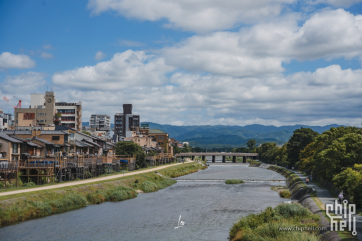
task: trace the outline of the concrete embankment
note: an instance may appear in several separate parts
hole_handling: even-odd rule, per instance
[[[325,240],[338,241],[342,240],[336,232],[330,232],[330,224],[328,220],[327,220],[318,206],[314,201],[310,195],[313,190],[312,188],[306,187],[304,183],[295,173],[284,168],[271,165],[269,165],[268,169],[277,172],[287,178],[287,186],[292,194],[291,199],[297,201],[305,207],[309,209],[312,213],[320,215],[319,225],[324,228],[324,231],[321,231],[322,238],[320,239]],[[263,164],[266,165],[268,164]]]

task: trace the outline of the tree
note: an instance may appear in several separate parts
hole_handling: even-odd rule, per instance
[[[117,142],[116,145],[116,155],[136,155],[136,167],[139,168],[144,167],[146,166],[146,162],[145,159],[146,155],[141,146],[137,145],[137,144],[130,141],[126,141],[122,142]]]
[[[256,140],[254,139],[249,139],[246,144],[248,147],[251,152],[254,148],[256,144]]]
[[[87,131],[82,131],[82,133],[89,135],[91,135],[91,133]]]
[[[300,159],[299,158],[300,153],[303,149],[307,147],[307,145],[315,141],[315,139],[319,134],[320,133],[316,132],[309,128],[302,128],[294,131],[292,136],[288,142],[287,146],[288,160],[290,164],[290,165],[294,166]]]
[[[361,168],[362,170],[362,165],[355,164],[352,170],[352,168],[348,168],[340,173],[334,176],[333,181],[336,186],[342,189],[345,193],[349,195],[351,199],[351,202],[357,205],[357,207],[358,207],[362,205],[362,175]]]

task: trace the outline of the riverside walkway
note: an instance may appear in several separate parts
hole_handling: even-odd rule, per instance
[[[309,180],[309,184],[307,186],[316,190],[316,194],[317,196],[323,204],[325,209],[327,203],[328,204],[334,204],[334,203],[337,198],[332,196],[328,189],[320,187],[316,184],[313,181]],[[360,241],[362,241],[362,216],[360,215],[355,215],[356,219],[356,226],[357,236]],[[304,183],[307,177],[307,176],[295,170],[289,170],[294,172]]]
[[[123,174],[118,174],[104,177],[89,179],[79,181],[75,181],[59,184],[53,185],[51,186],[37,187],[29,189],[18,190],[5,192],[0,192],[0,196],[6,196],[16,194],[26,193],[39,191],[43,190],[58,189],[56,188],[68,187],[85,184],[108,180],[111,180],[123,177],[133,176],[134,175],[152,172],[170,167],[184,164],[182,163],[175,163],[177,164],[172,164],[154,168],[149,169],[145,170],[132,172]],[[192,161],[187,161],[184,163],[188,163]]]

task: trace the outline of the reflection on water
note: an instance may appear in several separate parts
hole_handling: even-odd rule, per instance
[[[92,205],[82,209],[35,220],[25,222],[0,229],[0,240],[128,240],[227,240],[229,230],[234,222],[242,216],[252,213],[259,212],[269,206],[275,206],[285,200],[280,198],[277,192],[271,191],[270,187],[276,184],[266,183],[249,183],[238,185],[227,185],[219,181],[211,182],[193,181],[185,182],[180,182],[172,186],[154,193],[140,194],[137,198],[121,202],[110,203],[110,202],[99,205]],[[253,168],[233,167],[232,176],[236,175],[235,170],[239,170],[239,175],[246,175],[246,171],[250,175],[258,176],[266,174],[272,176],[275,172],[259,168]],[[214,167],[187,176],[196,177],[211,174],[216,178],[227,177],[226,169],[220,166]],[[178,223],[181,214],[181,220],[185,222],[185,226],[175,229]],[[284,178],[276,176],[280,181]]]

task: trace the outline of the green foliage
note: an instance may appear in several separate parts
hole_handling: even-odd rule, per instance
[[[246,183],[242,180],[238,179],[228,179],[230,180],[226,180],[225,183],[226,184],[237,184]]]
[[[146,163],[145,159],[146,155],[141,146],[137,145],[136,143],[130,142],[126,141],[128,142],[120,142],[116,143],[116,155],[136,155],[136,166],[139,168],[146,167]]]
[[[159,189],[159,188],[154,182],[146,181],[142,183],[140,187],[140,188],[142,191],[147,193],[150,192],[158,191]]]
[[[23,186],[27,187],[31,187],[36,186],[36,184],[32,182],[28,182],[30,183],[24,183]]]
[[[86,197],[89,203],[90,202],[92,204],[99,204],[105,202],[106,200],[107,195],[103,192],[98,190],[96,192],[92,193],[88,193]]]
[[[10,224],[15,222],[22,221],[29,219],[41,217],[70,210],[75,209],[86,206],[86,199],[82,195],[72,193],[67,195],[62,195],[56,200],[48,200],[48,199],[41,201],[29,201],[22,205],[10,206],[6,208],[0,209],[0,226]]]
[[[240,148],[236,148],[232,149],[232,152],[239,153],[248,153],[249,151],[249,149],[245,147],[238,147]]]
[[[291,197],[291,192],[288,190],[281,190],[283,191],[279,191],[279,195],[281,198],[285,198],[290,199]]]
[[[253,152],[256,144],[257,143],[255,139],[249,139],[246,143],[247,146],[249,150],[249,152]]]
[[[91,135],[89,136],[93,135],[89,132],[87,131],[83,131],[81,132],[87,135]]]
[[[121,201],[137,197],[137,192],[130,188],[119,186],[114,188],[113,189],[108,191],[107,200],[108,201]]]
[[[204,167],[200,164],[193,164],[191,165],[184,165],[178,166],[178,167],[171,170],[164,170],[160,171],[161,174],[168,177],[173,178],[174,178],[196,172],[201,169],[205,169],[207,167]]]
[[[259,155],[260,160],[267,163],[276,164],[283,166],[288,166],[289,164],[287,157],[287,145],[285,144],[281,147],[277,147],[275,142],[267,142],[256,148],[256,151]]]
[[[234,224],[229,233],[229,240],[287,240],[292,237],[292,240],[319,240],[316,232],[310,231],[306,231],[302,233],[298,232],[296,236],[293,232],[283,232],[278,229],[281,227],[292,227],[299,226],[297,227],[313,226],[318,227],[319,216],[312,213],[301,205],[297,203],[291,204],[280,204],[274,209],[270,207],[266,208],[264,212],[257,214],[249,214],[248,216],[244,217]]]
[[[362,206],[362,172],[361,167],[362,165],[356,164],[355,164],[353,168],[348,168],[345,170],[334,176],[333,181],[334,184],[343,190],[348,194],[349,194],[351,199],[350,201],[358,206]]]
[[[293,135],[288,142],[287,146],[288,160],[291,166],[294,166],[299,160],[299,156],[301,151],[311,143],[315,141],[315,139],[319,134],[320,133],[316,132],[309,128],[300,128],[302,129],[298,129],[293,132]]]

